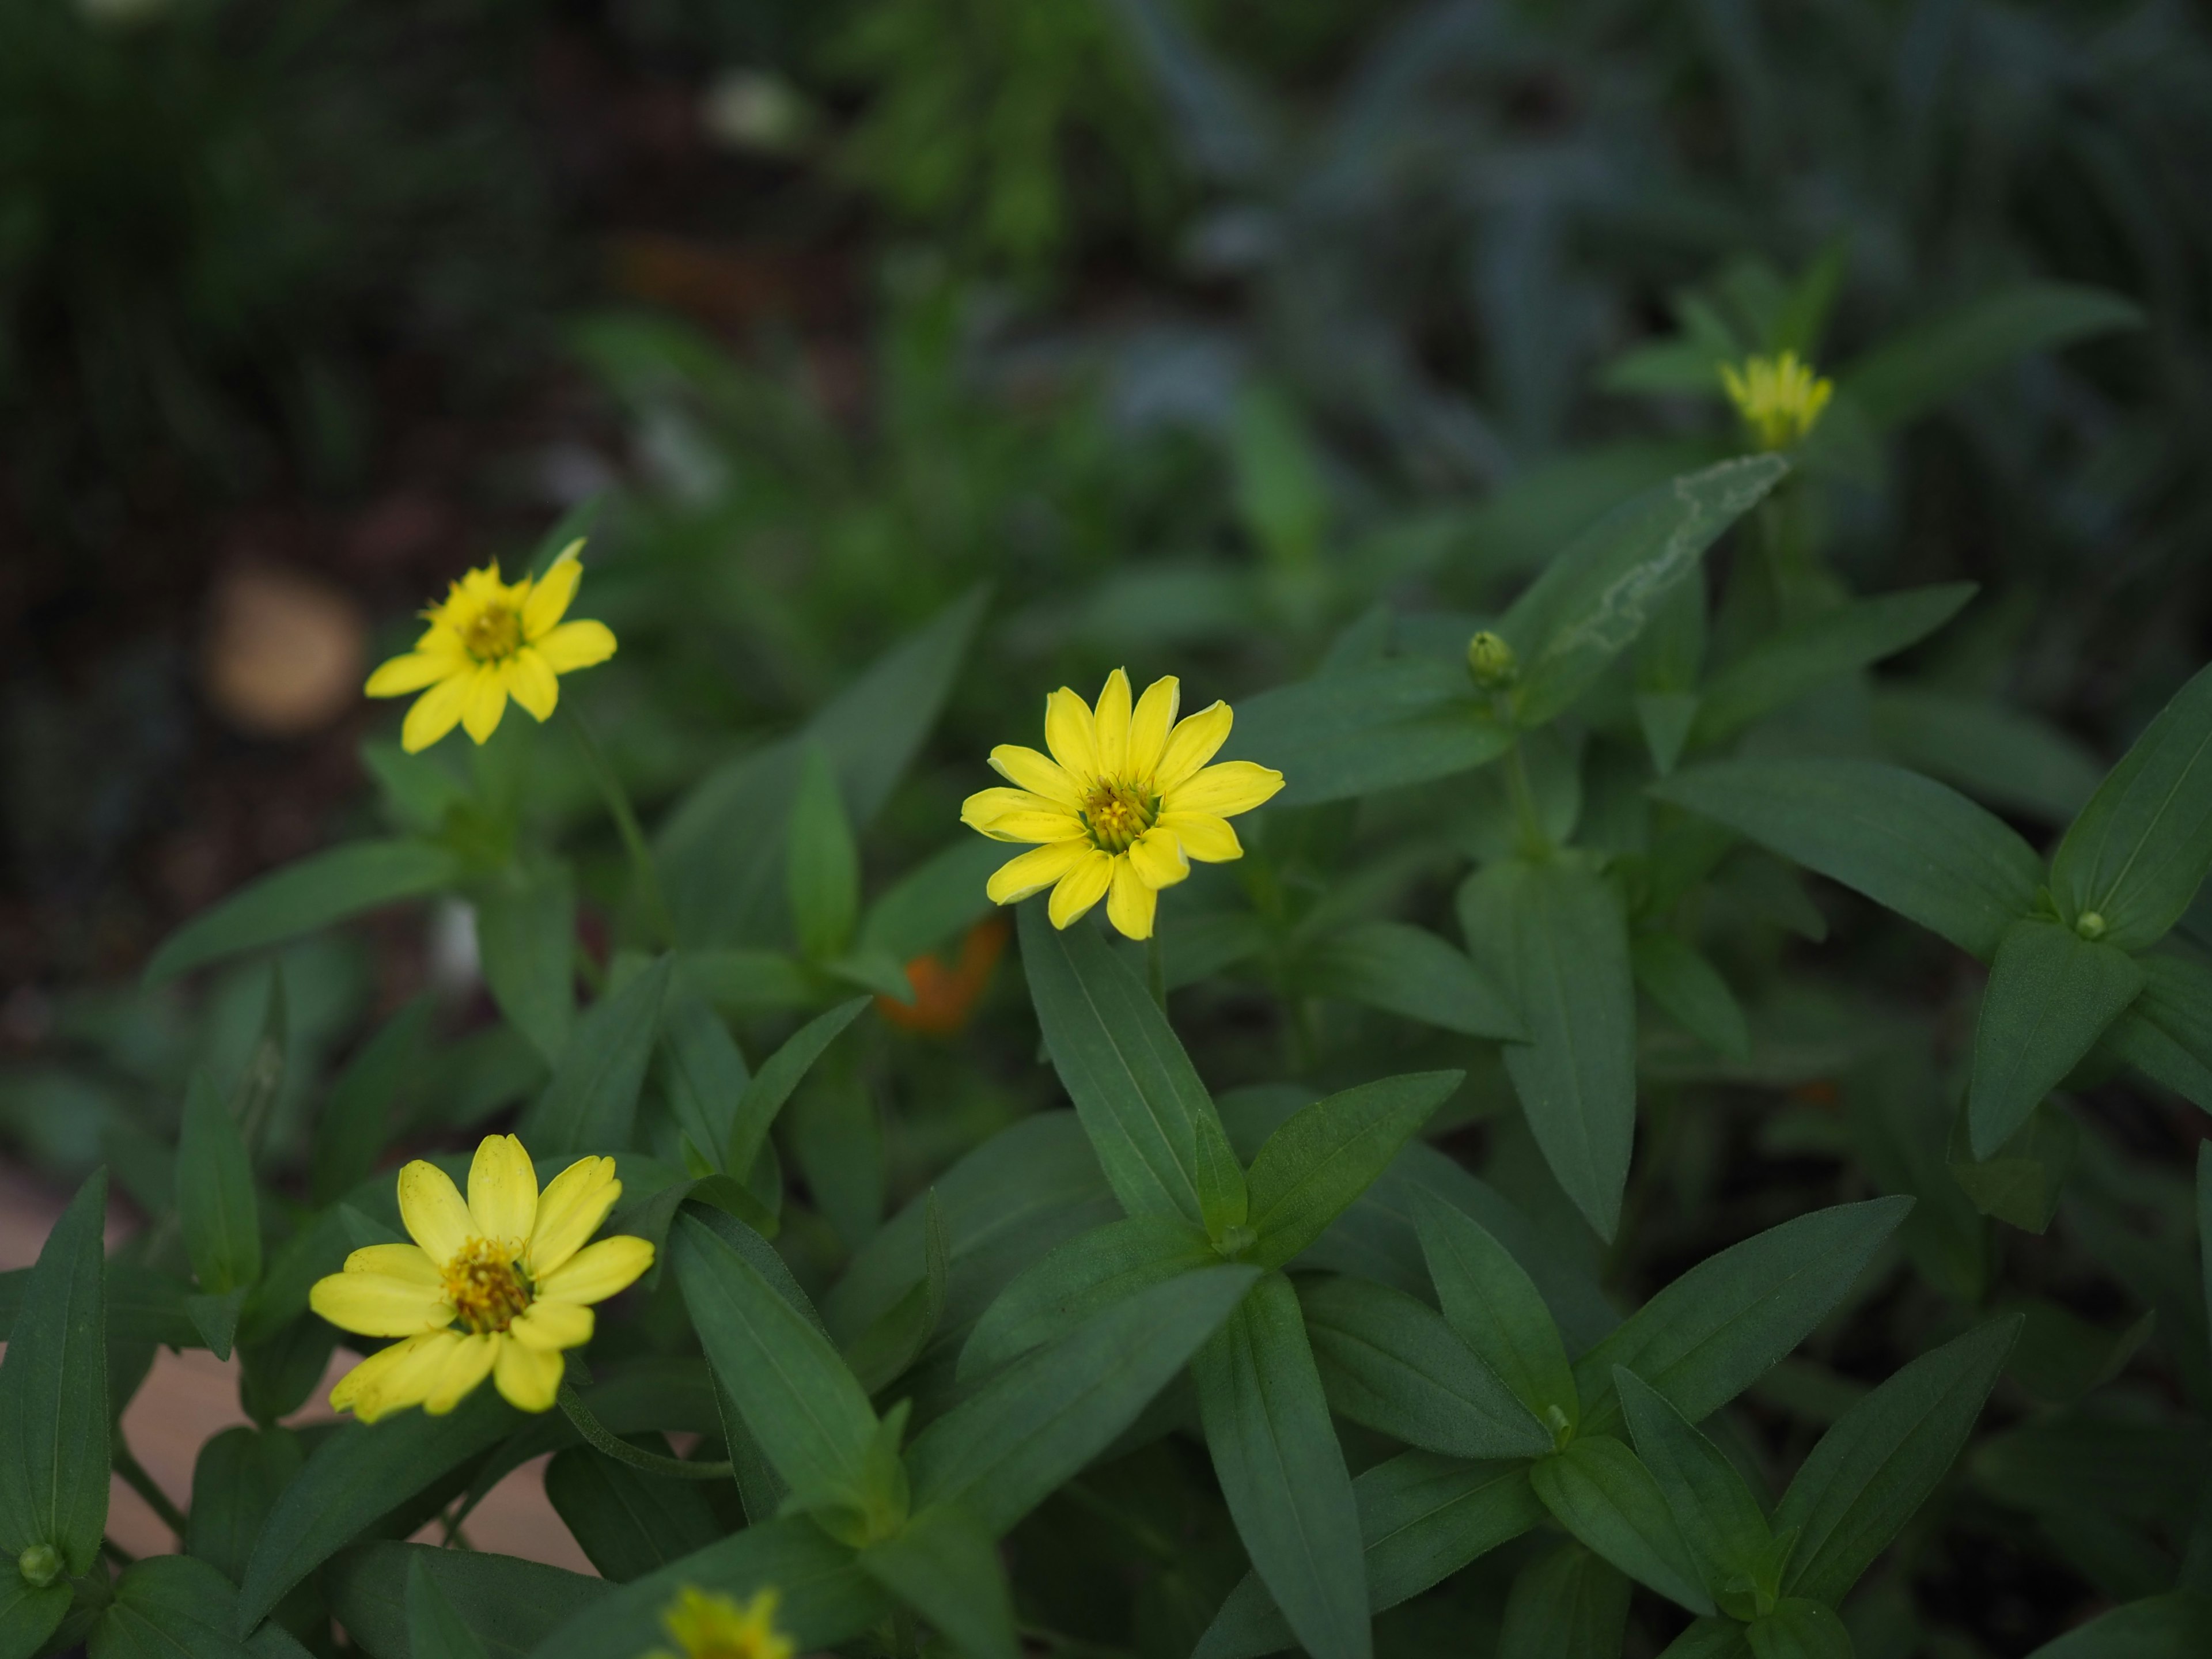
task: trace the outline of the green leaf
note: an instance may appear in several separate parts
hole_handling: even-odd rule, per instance
[[[65,1581],[35,1588],[15,1571],[0,1572],[0,1659],[30,1659],[41,1650],[70,1612],[75,1593]]]
[[[477,938],[484,981],[499,1008],[549,1065],[557,1066],[574,1025],[574,963],[577,945],[574,880],[567,865],[550,862],[532,866],[507,866],[472,888]]]
[[[1745,1632],[1754,1659],[1854,1659],[1855,1650],[1849,1632],[1836,1613],[1821,1603],[1803,1598],[1784,1598],[1768,1614],[1751,1621]]]
[[[2159,952],[2136,959],[2144,978],[2144,989],[2106,1032],[2102,1042],[2107,1050],[2209,1112],[2212,1112],[2212,967],[2194,958]]]
[[[220,1294],[196,1294],[186,1297],[185,1309],[204,1346],[207,1346],[219,1361],[227,1361],[230,1357],[239,1322],[250,1292],[247,1287],[240,1286]]]
[[[1127,1297],[1093,1315],[1066,1336],[1011,1366],[921,1433],[906,1453],[917,1509],[957,1504],[994,1535],[1004,1534],[1042,1500],[1106,1449],[1220,1326],[1259,1279],[1258,1270],[1242,1264],[1195,1270]]]
[[[1467,956],[1427,930],[1395,921],[1362,923],[1327,937],[1303,953],[1296,969],[1296,988],[1306,994],[1339,998],[1470,1036],[1504,1041],[1526,1041],[1528,1031],[1504,994]]]
[[[70,1577],[93,1571],[108,1513],[110,1439],[102,1229],[106,1212],[106,1180],[104,1170],[88,1179],[48,1234],[32,1269],[0,1363],[0,1564],[13,1564],[24,1550],[42,1545],[58,1551]],[[45,1616],[33,1605],[21,1614],[27,1625]]]
[[[963,1510],[949,1505],[921,1511],[895,1536],[863,1549],[857,1559],[861,1570],[915,1609],[967,1659],[1016,1659],[1021,1649],[1016,1636],[1012,1593],[993,1536]]]
[[[2019,836],[1999,820],[1940,783],[1886,764],[1850,759],[1729,762],[1691,769],[1650,786],[1652,795],[1716,821],[1903,915],[1986,962],[1993,956],[2006,927],[2035,911],[2043,874],[2040,860]]]
[[[1236,1155],[1217,1116],[1209,1113],[1193,1119],[1194,1175],[1206,1237],[1216,1246],[1242,1237],[1250,1218],[1250,1191],[1246,1171]]]
[[[957,1370],[962,1380],[981,1379],[1027,1351],[1066,1334],[1097,1313],[1146,1289],[1220,1261],[1205,1233],[1177,1217],[1143,1213],[1113,1222],[1056,1246],[1015,1278],[982,1314],[961,1354]]]
[[[858,1568],[854,1551],[830,1540],[811,1520],[796,1516],[752,1525],[666,1568],[617,1590],[562,1622],[535,1648],[535,1659],[609,1659],[610,1656],[637,1656],[668,1643],[660,1617],[686,1585],[745,1602],[763,1589],[778,1592],[775,1623],[803,1652],[817,1652],[852,1638],[890,1616],[894,1604],[875,1582]]]
[[[372,1173],[392,1126],[395,1108],[430,1045],[430,1021],[436,1005],[434,994],[424,994],[400,1008],[363,1046],[331,1086],[314,1129],[310,1194],[318,1207],[333,1204]]]
[[[1974,1152],[1987,1158],[2024,1124],[2039,1103],[2070,1073],[2144,985],[2143,972],[2123,950],[2084,939],[2072,928],[2041,920],[2013,922],[1999,940],[1978,1024],[1968,1109]]]
[[[193,1271],[203,1290],[216,1296],[251,1286],[259,1279],[263,1265],[261,1233],[252,1167],[239,1127],[204,1071],[196,1069],[188,1085],[181,1116],[176,1171],[178,1206],[182,1234]]]
[[[627,1583],[713,1543],[722,1531],[696,1481],[658,1478],[618,1462],[588,1446],[575,1446],[559,1452],[546,1467],[544,1480],[547,1498],[595,1569],[611,1582]],[[667,1455],[667,1443],[659,1436],[636,1437],[642,1449]]]
[[[236,1595],[228,1581],[209,1564],[187,1556],[165,1556],[140,1560],[126,1567],[114,1586],[114,1600],[99,1614],[86,1646],[99,1659],[243,1659],[250,1650],[233,1632]]]
[[[1751,1653],[1742,1623],[1724,1616],[1694,1620],[1662,1653],[1659,1659],[1750,1659]]]
[[[1712,1256],[1678,1278],[1577,1361],[1574,1373],[1583,1400],[1583,1435],[1601,1431],[1620,1419],[1610,1373],[1616,1364],[1632,1371],[1693,1423],[1704,1420],[1793,1350],[1847,1294],[1875,1252],[1912,1207],[1911,1198],[1893,1196],[1824,1209],[1782,1224]]]
[[[1876,690],[1871,708],[1875,733],[1889,757],[1908,768],[1942,779],[1978,799],[2045,821],[2068,823],[2090,798],[2103,776],[2103,764],[2088,745],[2048,721],[1990,698],[1959,695],[1924,687],[1886,685]]]
[[[937,951],[996,908],[985,891],[988,877],[1011,856],[1007,845],[968,834],[905,874],[874,902],[860,924],[859,946],[876,950],[902,964],[925,953]]]
[[[2015,359],[2093,336],[2142,325],[2142,313],[2134,303],[2109,291],[2082,286],[2038,281],[1999,289],[1938,318],[1889,337],[1881,347],[1853,362],[1838,377],[1838,395],[1850,397],[1877,427],[1888,428],[1910,421]]]
[[[2196,1217],[2199,1237],[2199,1267],[2204,1291],[2208,1324],[2212,1324],[2212,1142],[2200,1141],[2196,1171]]]
[[[1908,1364],[1846,1413],[1816,1444],[1777,1508],[1772,1522],[1778,1533],[1797,1528],[1799,1540],[1785,1571],[1783,1587],[1788,1594],[1836,1605],[1935,1489],[1969,1434],[2016,1338],[2021,1322],[2017,1315],[1984,1325]]]
[[[1570,1541],[1553,1549],[1518,1573],[1508,1599],[1496,1659],[1619,1659],[1632,1589],[1627,1579],[1603,1559]]]
[[[850,942],[859,911],[860,880],[859,855],[830,756],[819,742],[808,744],[787,825],[786,876],[787,894],[801,953],[816,963],[836,958]]]
[[[1448,1324],[1465,1345],[1496,1374],[1534,1419],[1545,1427],[1548,1446],[1575,1430],[1580,1415],[1578,1395],[1559,1331],[1540,1294],[1516,1260],[1472,1216],[1425,1191],[1419,1198],[1414,1218],[1422,1249]]]
[[[1458,909],[1462,930],[1477,957],[1508,990],[1532,1040],[1507,1046],[1504,1058],[1532,1133],[1561,1187],[1601,1238],[1611,1239],[1617,1226],[1635,1123],[1634,996],[1626,917],[1620,892],[1584,855],[1559,854],[1534,863],[1513,859],[1494,864],[1470,877],[1459,891]]]
[[[195,1462],[185,1547],[191,1555],[208,1562],[234,1581],[242,1576],[254,1544],[282,1492],[304,1466],[305,1455],[299,1437],[289,1429],[236,1426],[216,1434],[201,1447]]]
[[[1639,690],[1633,694],[1633,708],[1654,769],[1662,777],[1673,773],[1686,744],[1700,705],[1698,695],[1692,691],[1663,691]]]
[[[1330,1405],[1339,1414],[1419,1449],[1471,1460],[1539,1456],[1552,1449],[1553,1435],[1425,1304],[1399,1291],[1340,1275],[1303,1280],[1299,1296],[1309,1338]]]
[[[1652,1000],[1695,1036],[1727,1058],[1743,1061],[1750,1057],[1750,1035],[1745,1015],[1733,992],[1711,963],[1680,936],[1662,930],[1637,933],[1631,942],[1631,961],[1635,982]]]
[[[679,980],[689,991],[725,1011],[774,1011],[805,1009],[813,1006],[818,996],[818,981],[805,967],[784,951],[755,948],[688,948],[678,952]]]
[[[2051,892],[2063,921],[2084,933],[2129,951],[2144,949],[2163,937],[2189,905],[2212,866],[2212,667],[2206,667],[2177,693],[2100,785],[2061,842],[2051,865]]]
[[[1615,1366],[1612,1376],[1640,1461],[1654,1477],[1692,1553],[1692,1559],[1705,1565],[1705,1583],[1717,1597],[1732,1589],[1739,1579],[1744,1589],[1776,1588],[1758,1583],[1763,1568],[1768,1566],[1773,1541],[1763,1510],[1735,1465],[1665,1399],[1626,1370]]]
[[[1129,1212],[1180,1215],[1197,1225],[1204,1222],[1196,1185],[1194,1120],[1215,1113],[1211,1100],[1167,1020],[1147,991],[1092,927],[1053,928],[1042,898],[1019,906],[1020,952],[1047,1047],[1113,1190]]]
[[[830,1044],[870,1005],[870,997],[851,999],[811,1019],[771,1054],[744,1087],[733,1113],[728,1138],[726,1170],[741,1178],[749,1173],[780,1110]]]
[[[1569,707],[1619,653],[1632,644],[1676,584],[1695,574],[1703,553],[1735,520],[1757,503],[1790,469],[1778,455],[1738,458],[1672,480],[1613,511],[1553,561],[1501,620],[1497,629],[1517,651],[1523,668],[1512,696],[1516,722],[1525,728],[1544,725]]]
[[[669,1109],[691,1146],[716,1170],[724,1170],[738,1105],[751,1079],[744,1058],[721,1018],[678,984],[663,1009],[660,1077]]]
[[[1571,1534],[1626,1574],[1697,1614],[1711,1614],[1716,1609],[1702,1583],[1703,1577],[1653,1476],[1621,1441],[1601,1436],[1577,1438],[1559,1453],[1535,1462],[1529,1472],[1532,1488],[1548,1510]]]
[[[1513,732],[1492,713],[1488,699],[1478,696],[1462,665],[1425,657],[1395,657],[1276,689],[1238,702],[1234,729],[1220,758],[1252,760],[1285,771],[1285,785],[1273,804],[1298,807],[1349,799],[1450,776],[1486,764],[1511,747]]]
[[[830,1342],[736,1248],[695,1217],[684,1216],[672,1233],[671,1249],[678,1283],[714,1376],[739,1407],[748,1427],[782,1479],[797,1494],[836,1494],[857,1505],[869,1489],[866,1458],[878,1421],[866,1395]]]
[[[1454,1071],[1406,1074],[1358,1086],[1323,1098],[1296,1112],[1262,1145],[1249,1170],[1249,1224],[1258,1237],[1249,1258],[1264,1267],[1280,1267],[1291,1261],[1370,1185],[1465,1078]]]
[[[1279,1273],[1263,1277],[1191,1361],[1202,1424],[1224,1497],[1255,1571],[1313,1659],[1366,1659],[1371,1650],[1364,1554],[1357,1506],[1291,1286]]]
[[[2183,1589],[2117,1607],[2034,1650],[2028,1659],[2197,1659],[2212,1642],[2212,1598]]]
[[[449,849],[414,840],[355,842],[313,855],[258,879],[182,927],[158,948],[144,971],[143,982],[154,986],[215,961],[292,939],[368,910],[453,886],[464,872],[461,859]]]
[[[409,1659],[489,1659],[485,1648],[426,1568],[423,1556],[416,1553],[409,1563],[405,1594]]]
[[[487,1659],[522,1659],[551,1633],[587,1610],[613,1599],[612,1588],[602,1579],[491,1553],[378,1540],[346,1550],[336,1558],[319,1577],[334,1616],[357,1647],[380,1659],[430,1659],[415,1646],[413,1582],[419,1574],[443,1600]]]
[[[371,1425],[351,1422],[334,1429],[316,1448],[300,1474],[284,1489],[258,1539],[245,1569],[239,1595],[239,1631],[247,1632],[261,1621],[292,1587],[380,1519],[491,1448],[519,1426],[520,1416],[488,1386],[481,1387],[445,1417],[410,1410]]]
[[[1852,600],[1795,623],[1766,637],[1707,681],[1689,740],[1700,746],[1717,744],[1829,682],[1901,652],[1936,631],[1962,608],[1978,590],[1973,583],[1950,583]]]
[[[1474,1559],[1541,1523],[1546,1513],[1531,1491],[1524,1462],[1474,1462],[1413,1450],[1369,1468],[1353,1482],[1365,1559],[1370,1611],[1382,1612],[1430,1589]],[[1249,1573],[1226,1599],[1192,1659],[1248,1659],[1283,1650],[1296,1638],[1258,1576]]]
[[[845,1358],[865,1390],[873,1397],[906,1372],[920,1356],[944,1318],[950,1280],[951,1241],[934,1188],[925,1196],[924,1272],[921,1279],[843,1349]]]
[[[1952,1177],[1980,1214],[1992,1216],[2031,1233],[2044,1233],[2055,1212],[2078,1149],[2081,1132],[2069,1114],[2054,1102],[2046,1101],[2032,1109],[2029,1119],[1985,1159],[1975,1160],[1968,1145],[1963,1113],[1955,1123],[1947,1152],[1947,1166]]]
[[[540,1155],[611,1152],[631,1146],[639,1097],[655,1044],[673,960],[664,955],[615,994],[595,1004],[580,1020],[542,1095],[526,1110],[515,1133]]]

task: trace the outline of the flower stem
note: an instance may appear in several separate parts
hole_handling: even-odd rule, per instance
[[[180,1543],[184,1541],[187,1528],[187,1518],[137,1460],[118,1434],[112,1450],[112,1467],[173,1533]]]
[[[1551,843],[1542,824],[1522,745],[1517,738],[1505,754],[1506,782],[1525,856],[1536,859],[1551,850]]]
[[[687,1461],[647,1452],[623,1441],[605,1428],[566,1381],[562,1382],[556,1398],[562,1411],[582,1437],[598,1450],[641,1472],[665,1477],[691,1480],[731,1479],[735,1475],[732,1462]]]
[[[653,856],[624,788],[583,718],[570,701],[561,703],[586,768],[603,798],[629,854],[647,926],[659,945],[672,945],[675,933]]]

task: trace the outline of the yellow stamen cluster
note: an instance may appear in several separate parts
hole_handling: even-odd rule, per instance
[[[793,1639],[773,1623],[780,1596],[774,1588],[760,1589],[742,1607],[733,1598],[686,1585],[663,1613],[661,1621],[678,1650],[655,1650],[645,1659],[791,1659],[796,1649]]]
[[[1147,796],[1130,783],[1119,780],[1102,780],[1086,795],[1081,817],[1098,848],[1109,853],[1123,853],[1155,823],[1158,812],[1158,798]]]
[[[1810,365],[1801,361],[1794,351],[1786,350],[1773,357],[1754,356],[1746,360],[1741,369],[1726,362],[1717,365],[1723,386],[1760,448],[1771,452],[1792,447],[1809,435],[1834,392],[1832,382],[1815,375]]]
[[[441,1280],[447,1298],[453,1304],[459,1321],[477,1333],[505,1331],[532,1303],[531,1291],[517,1270],[516,1259],[520,1251],[520,1242],[505,1243],[472,1237],[442,1269]]]

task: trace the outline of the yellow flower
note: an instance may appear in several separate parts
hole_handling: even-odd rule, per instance
[[[1802,442],[1813,430],[1834,390],[1831,380],[1815,376],[1810,365],[1800,361],[1794,351],[1785,350],[1777,357],[1751,356],[1740,370],[1726,362],[1717,365],[1725,390],[1762,449],[1775,452]]]
[[[466,1201],[447,1175],[428,1162],[412,1161],[398,1172],[400,1217],[415,1243],[373,1245],[352,1252],[341,1273],[323,1278],[311,1289],[311,1307],[339,1328],[363,1335],[404,1338],[356,1365],[332,1389],[330,1404],[368,1421],[420,1403],[431,1415],[450,1412],[489,1375],[502,1396],[524,1411],[543,1412],[553,1405],[562,1373],[562,1351],[588,1342],[595,1327],[591,1306],[625,1289],[652,1264],[654,1249],[645,1239],[617,1235],[586,1245],[623,1190],[611,1158],[586,1157],[570,1165],[540,1193],[530,1158],[512,1135],[485,1137],[472,1160]]]
[[[378,698],[425,692],[409,711],[402,732],[403,748],[419,753],[460,723],[477,744],[487,741],[499,725],[509,696],[541,722],[551,716],[558,699],[557,675],[603,663],[617,651],[615,636],[603,623],[587,620],[562,622],[580,580],[580,539],[567,547],[542,577],[502,584],[496,562],[470,572],[451,585],[446,601],[421,613],[430,623],[410,653],[383,663],[366,682],[366,695]]]
[[[1048,913],[1054,927],[1065,929],[1105,897],[1110,922],[1132,940],[1152,936],[1158,890],[1185,879],[1192,860],[1216,863],[1237,859],[1243,850],[1226,817],[1256,808],[1283,787],[1282,774],[1246,761],[1206,765],[1231,732],[1232,712],[1223,702],[1178,721],[1179,685],[1173,677],[1155,681],[1132,710],[1130,683],[1120,668],[1109,676],[1095,711],[1065,686],[1048,697],[1044,729],[1050,757],[1026,747],[1003,744],[991,751],[990,764],[1017,787],[988,789],[969,797],[963,805],[962,821],[994,840],[1043,844],[1002,866],[988,884],[988,897],[1004,905],[1052,887]]]
[[[686,1585],[662,1615],[662,1623],[679,1650],[654,1650],[646,1659],[790,1659],[795,1650],[792,1638],[776,1629],[772,1619],[780,1599],[775,1588],[760,1589],[742,1608],[733,1599]]]

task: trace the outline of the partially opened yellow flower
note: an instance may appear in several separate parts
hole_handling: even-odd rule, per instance
[[[566,548],[542,577],[503,584],[495,562],[470,572],[450,586],[447,599],[422,613],[429,624],[410,653],[384,662],[371,676],[364,690],[373,698],[423,692],[404,719],[401,744],[409,753],[420,752],[460,724],[479,745],[488,740],[500,723],[509,696],[542,722],[552,714],[558,701],[557,675],[602,663],[617,649],[615,636],[604,623],[592,620],[562,621],[580,580],[580,539]]]
[[[1775,451],[1791,447],[1809,435],[1834,392],[1832,382],[1816,376],[1811,366],[1799,359],[1794,351],[1785,350],[1775,357],[1751,356],[1740,368],[1724,362],[1717,366],[1725,390],[1762,450]]]
[[[1133,708],[1129,678],[1118,667],[1108,678],[1095,710],[1065,686],[1048,697],[1044,730],[1050,757],[1025,747],[1003,744],[991,751],[989,763],[1016,787],[980,791],[963,803],[962,821],[994,840],[1043,844],[1004,865],[986,888],[994,902],[1011,903],[1051,887],[1048,913],[1054,927],[1065,929],[1105,897],[1109,921],[1132,940],[1152,936],[1158,891],[1187,878],[1191,861],[1219,862],[1240,858],[1243,848],[1227,818],[1261,805],[1284,786],[1281,773],[1247,761],[1206,764],[1230,735],[1233,714],[1222,702],[1178,721],[1179,684],[1172,676],[1153,682]]]
[[[773,1587],[757,1591],[743,1607],[732,1598],[686,1585],[662,1615],[662,1624],[677,1646],[676,1653],[654,1649],[645,1659],[792,1659],[795,1643],[775,1626],[774,1616],[780,1598]]]
[[[402,1221],[415,1243],[373,1245],[352,1252],[341,1273],[323,1278],[311,1288],[310,1306],[330,1322],[356,1334],[404,1339],[369,1357],[340,1379],[329,1397],[332,1407],[368,1421],[419,1403],[432,1415],[450,1412],[489,1376],[505,1399],[523,1410],[540,1413],[553,1405],[563,1370],[562,1352],[589,1341],[596,1322],[591,1306],[624,1290],[652,1264],[654,1249],[644,1239],[619,1235],[586,1244],[622,1193],[611,1158],[586,1157],[572,1164],[540,1192],[529,1156],[512,1135],[485,1137],[472,1160],[465,1202],[450,1178],[428,1161],[411,1161],[398,1172],[398,1194]]]

